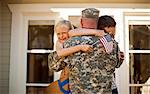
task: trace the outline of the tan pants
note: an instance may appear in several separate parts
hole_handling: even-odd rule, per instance
[[[46,94],[63,94],[60,90],[58,83],[58,81],[57,81],[50,83],[50,84],[46,89]],[[69,72],[67,68],[64,68],[61,73],[60,80],[60,82],[62,82],[67,79],[68,79]],[[69,84],[67,84],[63,86],[64,91],[65,90],[69,90]]]

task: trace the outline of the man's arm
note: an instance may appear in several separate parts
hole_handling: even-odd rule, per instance
[[[113,48],[112,37],[108,34],[104,32],[104,30],[89,29],[85,29],[81,28],[79,29],[74,29],[70,31],[69,30],[69,35],[70,37],[75,36],[89,35],[93,35],[98,36],[100,37],[100,41],[101,41],[105,49],[106,53],[111,53]]]
[[[91,52],[92,50],[91,46],[89,45],[79,45],[71,47],[68,48],[64,48],[57,50],[57,53],[59,57],[63,57],[68,56],[74,53],[81,51],[87,52]]]
[[[48,63],[49,69],[51,69],[57,72],[63,69],[64,69],[64,68],[66,65],[65,61],[64,63],[64,58],[60,58],[57,54],[56,51],[53,52],[48,55]]]
[[[89,35],[93,35],[101,37],[105,35],[105,34],[104,30],[88,29],[78,28],[80,29],[74,29],[69,31],[69,36],[71,37],[76,36]]]
[[[85,52],[91,52],[92,50],[91,46],[89,45],[78,45],[71,47],[65,48],[61,48],[58,42],[56,45],[57,51],[53,52],[49,54],[48,59],[49,69],[51,69],[55,71],[59,71],[63,69],[66,65],[66,63],[64,61],[65,56],[68,56],[76,52],[82,51]]]
[[[63,43],[63,48],[67,48],[72,47],[78,45],[80,45],[82,38],[80,37],[74,37],[70,38]],[[68,56],[64,58],[64,61],[70,66],[76,65],[75,64],[75,62],[73,62],[77,59],[73,59],[77,56],[76,55],[81,53],[83,51],[78,51],[80,52],[74,53],[73,54]]]

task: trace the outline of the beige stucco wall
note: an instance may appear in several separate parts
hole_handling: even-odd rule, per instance
[[[18,3],[22,4],[27,3],[150,3],[150,0],[7,0],[8,3]]]

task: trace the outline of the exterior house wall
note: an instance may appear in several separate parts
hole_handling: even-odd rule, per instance
[[[74,8],[84,7],[88,7],[85,5],[84,6],[73,4],[75,5],[68,6],[68,4],[61,4],[63,5],[57,4],[10,4],[9,7],[11,9],[12,13],[12,31],[13,33],[11,35],[11,56],[10,60],[11,64],[10,69],[10,84],[9,82],[10,91],[9,89],[10,94],[21,94],[19,93],[25,94],[26,92],[26,87],[31,87],[34,85],[29,83],[27,83],[26,80],[27,74],[26,76],[27,65],[26,67],[27,59],[26,55],[27,49],[27,39],[28,21],[31,20],[49,20],[53,18],[52,13],[59,13],[58,17],[63,17],[61,18],[67,19],[68,17],[68,15],[73,15],[72,13],[76,13],[74,15],[79,15],[80,11],[79,10],[75,12],[68,12],[69,9],[67,8],[71,7],[71,11],[75,10]],[[145,5],[139,5],[141,6],[134,5],[123,5],[130,8],[126,9],[122,8],[106,8],[107,6],[111,7],[118,6],[112,4],[111,6],[107,5],[104,6],[106,7],[104,8],[100,8],[100,14],[103,15],[114,15],[114,19],[115,17],[118,24],[116,28],[119,34],[116,34],[116,40],[117,38],[121,49],[121,51],[125,51],[125,43],[128,44],[130,44],[124,40],[127,40],[128,38],[129,37],[125,37],[125,32],[128,32],[128,21],[125,21],[126,25],[124,23],[124,17],[125,17],[124,13],[131,13],[133,12],[134,14],[139,12],[140,13],[149,12],[149,10],[137,9],[140,7],[145,7]],[[116,80],[120,94],[129,94],[129,83],[128,85],[129,79],[129,74],[128,63],[123,63],[121,67],[122,68],[117,69],[116,72]],[[98,4],[100,5],[96,5],[95,6],[95,7],[102,6],[104,7],[102,4]],[[89,7],[94,6],[94,5],[89,5],[88,6]],[[126,53],[127,58],[128,57],[128,53]],[[127,47],[127,51],[129,52],[128,49],[128,45]],[[13,53],[17,54],[15,55],[15,57]],[[124,59],[127,61],[128,62],[129,60]],[[35,84],[33,84],[37,86],[39,85]],[[138,8],[136,9],[132,9],[133,8]],[[126,29],[123,27],[126,26]],[[44,86],[46,85],[41,84]],[[44,16],[43,14],[44,12]]]
[[[7,0],[7,2],[4,2],[5,0],[4,1],[0,0],[0,94],[9,94],[9,76],[10,66],[9,68],[10,64],[10,48],[11,32],[11,16],[12,18],[11,12],[10,12],[7,4],[14,3],[14,4],[19,3],[20,5],[20,3],[24,4],[29,3],[27,4],[32,3],[86,3],[84,2],[89,3],[115,3],[118,1],[113,1],[113,0],[110,2],[111,1],[97,0],[94,2],[90,0],[82,0],[84,1],[78,0],[72,0],[74,1],[66,0]],[[150,1],[148,0],[139,0],[133,1],[135,0],[130,0],[122,1],[118,0],[119,2],[117,3],[139,3],[137,4],[143,3],[148,4],[148,1],[150,4]],[[146,8],[149,6],[147,5],[148,6],[144,6]],[[127,6],[125,7],[129,7],[131,6]],[[143,8],[143,6],[141,7]]]
[[[150,1],[148,0],[7,0],[8,3],[14,4],[18,3],[16,4],[26,4],[33,3],[31,4],[36,3],[123,3],[121,4],[128,3],[133,3],[131,4],[136,3],[140,4],[143,3],[148,3],[149,2],[150,4]]]
[[[2,22],[1,21],[2,20],[2,2],[0,1],[0,41],[1,41],[2,39],[1,39],[1,33],[2,31],[1,31],[1,28],[2,28]],[[0,51],[1,51],[1,46],[0,46]],[[1,60],[1,56],[0,56],[0,60]],[[1,42],[0,42],[1,43]],[[1,44],[0,44],[1,45]],[[0,68],[1,69],[1,68]]]
[[[10,60],[9,62],[10,58],[10,45],[11,29],[11,12],[9,10],[7,3],[3,1],[0,1],[0,94],[8,94],[9,92],[9,72]]]

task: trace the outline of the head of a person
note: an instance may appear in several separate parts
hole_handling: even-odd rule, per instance
[[[67,20],[62,20],[58,22],[55,26],[55,31],[57,35],[58,39],[59,42],[62,43],[69,38],[69,34],[68,33],[70,29],[71,31],[72,27],[71,22]]]
[[[115,34],[115,30],[116,32],[115,27],[116,27],[116,23],[113,17],[106,15],[102,16],[100,16],[98,20],[97,30],[98,29],[103,30],[107,33],[110,34],[114,39]]]
[[[81,22],[80,23],[82,28],[87,28],[96,29],[97,25],[97,23],[99,15],[99,10],[94,8],[87,8],[83,10],[82,11]]]

